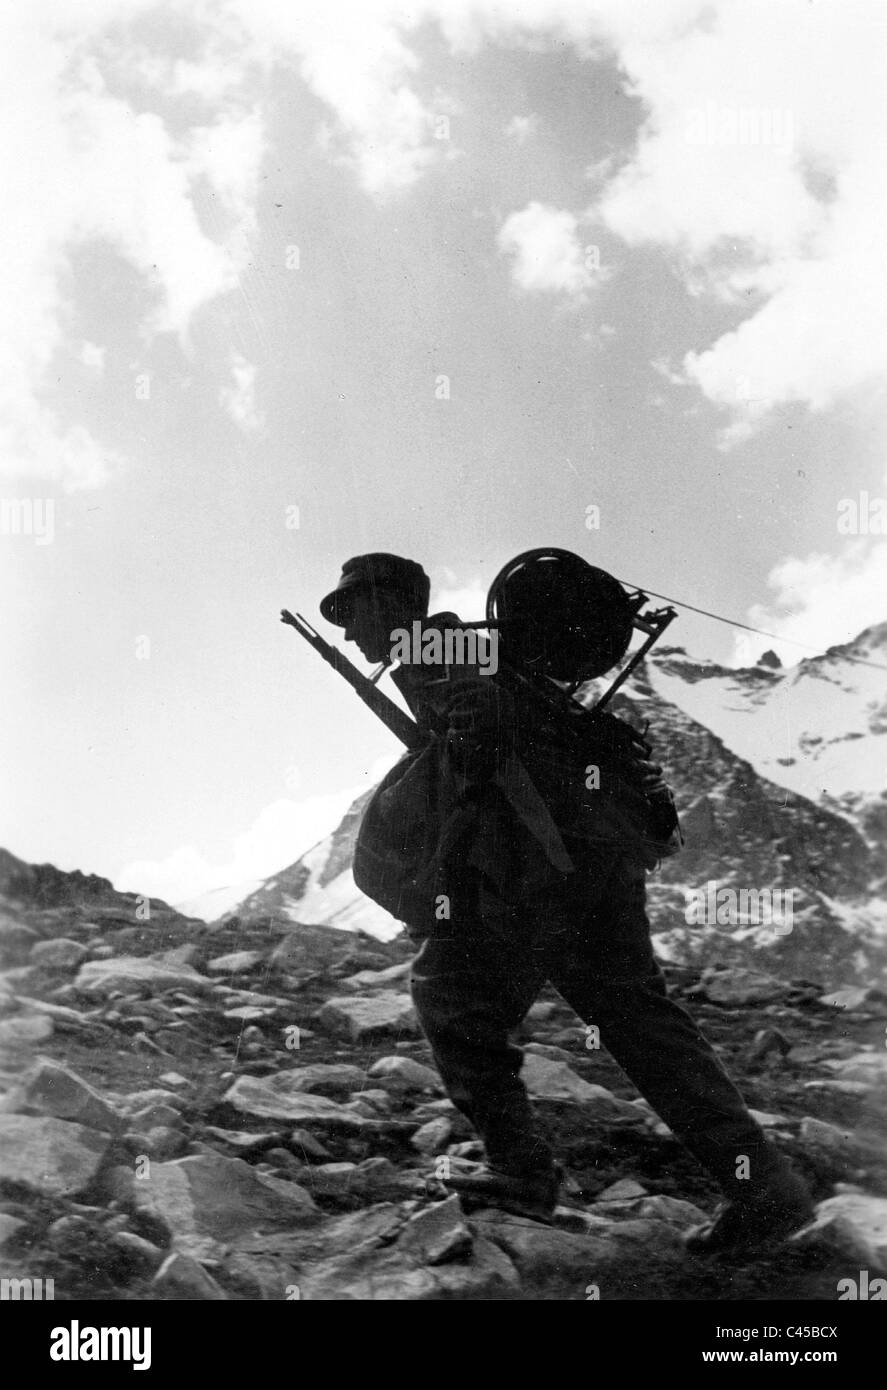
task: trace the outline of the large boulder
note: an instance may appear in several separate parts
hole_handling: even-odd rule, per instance
[[[397,1245],[390,1248],[367,1248],[310,1265],[301,1272],[299,1282],[301,1299],[311,1301],[429,1301],[506,1299],[519,1293],[520,1281],[512,1263],[503,1251],[482,1236],[476,1236],[472,1242],[470,1253],[463,1258],[432,1266],[424,1262],[425,1251],[412,1252]]]
[[[215,1154],[199,1154],[169,1162],[151,1164],[147,1180],[134,1183],[135,1198],[140,1210],[160,1220],[169,1230],[176,1250],[197,1260],[218,1257],[242,1238],[320,1221],[320,1215],[310,1195],[293,1182],[262,1175],[244,1161]]]
[[[348,1036],[353,1043],[390,1034],[417,1036],[419,1028],[410,994],[384,991],[372,996],[337,997],[329,999],[322,1007],[317,1016],[318,1023],[331,1033]]]
[[[698,993],[710,1002],[728,1006],[743,1006],[758,1003],[766,1003],[786,998],[793,991],[791,984],[772,975],[746,968],[735,966],[727,970],[713,968],[705,969],[699,986],[691,993]]]
[[[622,1101],[605,1088],[585,1081],[564,1062],[534,1053],[525,1053],[521,1077],[532,1099],[579,1102],[601,1119],[609,1121],[619,1118],[639,1125],[645,1122],[643,1114],[629,1102]]]
[[[89,955],[88,949],[79,942],[66,938],[56,938],[51,940],[36,943],[31,950],[30,959],[31,963],[50,970],[60,970],[73,969],[80,965]]]
[[[238,1111],[257,1117],[345,1129],[358,1130],[371,1126],[373,1122],[331,1099],[302,1090],[298,1083],[298,1073],[293,1069],[262,1077],[242,1076],[236,1080],[223,1098]]]
[[[73,1071],[45,1058],[37,1063],[18,1085],[3,1099],[2,1110],[8,1112],[31,1112],[77,1122],[91,1128],[104,1131],[112,1131],[121,1124],[121,1118],[101,1095]]]
[[[88,993],[106,995],[115,992],[128,993],[142,991],[153,993],[170,989],[203,990],[211,988],[211,982],[190,966],[173,964],[149,957],[120,956],[106,960],[91,960],[82,966],[75,980],[76,988]]]
[[[412,962],[408,960],[396,964],[382,970],[363,970],[341,979],[340,986],[357,991],[368,988],[383,987],[391,983],[408,977],[410,973]]]
[[[821,1242],[838,1251],[858,1268],[887,1275],[887,1198],[860,1193],[843,1193],[818,1204],[814,1221],[792,1239],[802,1245]],[[847,1272],[856,1273],[855,1268]]]
[[[441,1081],[437,1072],[407,1056],[394,1055],[380,1058],[369,1068],[369,1076],[378,1079],[385,1087],[400,1092],[414,1092],[431,1091],[439,1093],[443,1089]]]
[[[6,1049],[17,1052],[32,1048],[35,1044],[44,1042],[52,1036],[54,1029],[52,1018],[44,1013],[35,1011],[28,1011],[15,1014],[0,1020],[0,1055]]]
[[[287,1089],[293,1093],[348,1094],[364,1085],[366,1072],[360,1068],[346,1063],[314,1063],[301,1067],[297,1067],[286,1073],[280,1073],[287,1078]]]
[[[665,1271],[681,1264],[686,1258],[682,1235],[673,1225],[657,1220],[614,1220],[585,1215],[581,1234],[489,1209],[474,1214],[469,1225],[501,1248],[516,1266],[524,1285],[572,1300],[656,1297],[657,1282]]]
[[[831,1064],[832,1068],[843,1081],[859,1082],[874,1087],[887,1083],[887,1051],[861,1051],[845,1059]]]
[[[860,1135],[851,1130],[842,1128],[816,1118],[807,1116],[802,1119],[798,1134],[799,1143],[808,1157],[818,1161],[823,1168],[832,1175],[851,1177],[871,1169],[887,1172],[887,1145],[878,1136]]]
[[[443,1201],[425,1208],[410,1218],[399,1240],[399,1249],[408,1252],[427,1265],[443,1264],[466,1255],[471,1251],[473,1244],[473,1235],[467,1224],[458,1197],[454,1195]]]
[[[248,972],[260,965],[264,958],[263,952],[252,950],[244,950],[230,953],[210,959],[206,967],[207,971],[212,974],[227,975],[234,975]]]
[[[227,1299],[227,1295],[203,1267],[194,1259],[178,1251],[168,1256],[157,1271],[152,1282],[152,1291],[156,1297],[174,1301],[222,1301]]]
[[[0,1119],[0,1180],[21,1184],[47,1196],[66,1196],[78,1192],[89,1184],[98,1170],[108,1143],[107,1136],[79,1124],[63,1121],[53,1117],[34,1117],[16,1114],[1,1114]]]

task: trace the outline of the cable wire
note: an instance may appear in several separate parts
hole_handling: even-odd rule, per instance
[[[628,581],[618,580],[630,588],[684,608],[723,623],[781,642],[803,648],[819,655],[823,654],[818,647],[763,630],[695,606],[683,601],[672,598],[641,585],[632,584]],[[866,659],[844,654],[842,659],[887,672],[887,665],[870,661]]]

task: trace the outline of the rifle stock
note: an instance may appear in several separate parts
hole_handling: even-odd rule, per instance
[[[352,664],[337,648],[326,642],[300,614],[294,615],[284,608],[281,612],[281,621],[293,627],[319,654],[334,670],[348,682],[364,702],[386,725],[407,748],[417,748],[425,741],[425,737],[417,724]]]

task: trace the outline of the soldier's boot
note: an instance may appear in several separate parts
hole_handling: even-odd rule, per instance
[[[478,1173],[453,1175],[442,1180],[448,1189],[458,1194],[466,1213],[484,1207],[492,1207],[536,1220],[550,1221],[557,1205],[561,1182],[561,1171],[556,1166],[550,1169],[517,1173],[509,1173],[490,1167]]]
[[[709,1223],[691,1232],[684,1243],[689,1252],[701,1255],[720,1255],[737,1258],[752,1257],[781,1242],[812,1219],[815,1209],[809,1192],[804,1182],[785,1164],[776,1168],[753,1187],[723,1204]]]

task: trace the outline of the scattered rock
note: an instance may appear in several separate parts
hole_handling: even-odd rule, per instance
[[[347,1035],[354,1043],[391,1033],[415,1035],[420,1031],[410,995],[390,992],[382,992],[373,996],[338,997],[327,1000],[317,1015],[318,1023],[332,1033]]]
[[[213,1126],[205,1126],[203,1132],[204,1136],[218,1140],[240,1157],[246,1158],[263,1153],[280,1143],[282,1137],[280,1132],[257,1133],[237,1130],[228,1130]]]
[[[855,1269],[860,1267],[887,1275],[887,1198],[845,1192],[819,1204],[814,1221],[792,1239],[801,1245],[822,1242],[837,1250],[852,1262]]]
[[[605,1088],[585,1081],[563,1062],[533,1053],[525,1054],[521,1075],[531,1097],[536,1099],[573,1101],[582,1103],[597,1118],[610,1121],[619,1118],[638,1124],[644,1124],[644,1116],[628,1102],[621,1101]]]
[[[75,981],[76,988],[87,993],[106,995],[118,991],[125,994],[142,989],[152,993],[173,989],[201,990],[210,988],[210,982],[190,966],[169,964],[151,957],[120,956],[105,960],[91,960],[82,965]]]
[[[167,1160],[180,1156],[186,1145],[185,1137],[177,1130],[167,1126],[155,1126],[144,1132],[131,1132],[126,1136],[126,1140],[131,1148],[141,1154],[146,1154],[151,1158],[158,1160]]]
[[[458,1196],[454,1196],[426,1208],[410,1218],[399,1241],[399,1248],[413,1255],[423,1264],[436,1265],[460,1258],[470,1253],[473,1243],[473,1235],[466,1223]]]
[[[617,1220],[585,1214],[583,1234],[566,1231],[489,1209],[476,1213],[469,1221],[472,1228],[500,1246],[514,1263],[525,1286],[575,1300],[585,1300],[590,1285],[598,1286],[600,1299],[647,1297],[661,1272],[687,1259],[681,1234],[675,1227],[656,1220]]]
[[[159,1126],[169,1126],[176,1127],[182,1124],[182,1118],[178,1110],[162,1102],[152,1102],[145,1106],[130,1112],[130,1119],[136,1127],[147,1130]]]
[[[551,1060],[560,1061],[570,1065],[576,1060],[576,1052],[570,1052],[557,1045],[534,1042],[530,1042],[524,1045],[524,1054],[546,1057]]]
[[[535,1024],[548,1022],[558,1010],[558,1004],[553,1001],[548,1001],[540,1000],[533,1004],[527,1013],[525,1021],[531,1024]]]
[[[753,1041],[747,1052],[748,1061],[752,1063],[761,1061],[773,1053],[778,1053],[782,1056],[786,1056],[791,1049],[791,1042],[777,1029],[768,1028],[760,1030],[756,1033]]]
[[[520,1281],[515,1268],[505,1253],[490,1241],[478,1235],[474,1240],[470,1255],[465,1260],[431,1267],[406,1261],[399,1245],[382,1249],[368,1247],[309,1266],[301,1273],[299,1284],[302,1299],[310,1301],[402,1301],[483,1300],[508,1297],[519,1292]]]
[[[92,1042],[102,1041],[111,1036],[111,1029],[98,1019],[88,1016],[73,1008],[47,1001],[19,995],[19,1003],[30,1013],[42,1013],[51,1019],[57,1032],[72,1032],[80,1036],[81,1040],[87,1039]]]
[[[2,913],[0,917],[0,959],[9,964],[28,959],[32,945],[39,940],[37,932],[23,923],[17,921]]]
[[[262,1118],[311,1123],[356,1130],[366,1128],[371,1122],[352,1110],[328,1098],[303,1091],[292,1084],[293,1071],[285,1071],[263,1077],[241,1076],[225,1095],[225,1101],[239,1111]]]
[[[118,1106],[121,1112],[131,1117],[142,1115],[156,1107],[165,1107],[178,1112],[187,1103],[183,1097],[174,1092],[158,1087],[153,1087],[144,1091],[133,1092],[119,1101]]]
[[[385,1114],[390,1112],[392,1105],[392,1099],[388,1092],[378,1088],[370,1088],[352,1092],[348,1095],[351,1101],[359,1100],[371,1106],[374,1112]]]
[[[38,942],[31,948],[30,959],[33,964],[48,969],[75,969],[90,955],[88,949],[79,942],[65,938],[57,938],[53,940]]]
[[[169,1255],[158,1270],[152,1282],[152,1287],[157,1297],[179,1300],[208,1300],[225,1301],[228,1297],[218,1284],[196,1260],[179,1251]]]
[[[329,1195],[347,1192],[352,1186],[357,1169],[357,1164],[352,1162],[332,1162],[311,1167],[305,1171],[304,1185],[305,1189],[315,1194]]]
[[[688,1231],[702,1225],[708,1221],[708,1215],[694,1204],[665,1194],[649,1194],[642,1190],[631,1196],[607,1196],[603,1193],[596,1199],[595,1208],[602,1208],[601,1214],[608,1216],[624,1215],[634,1219],[649,1218],[660,1221],[681,1231]],[[629,1179],[615,1184],[607,1191],[640,1187]],[[562,1209],[565,1213],[570,1209]]]
[[[5,1048],[16,1049],[43,1042],[52,1036],[54,1030],[52,1019],[44,1013],[20,1013],[0,1021],[0,1051]]]
[[[799,1131],[799,1141],[808,1157],[819,1158],[833,1175],[838,1172],[843,1178],[872,1167],[887,1172],[887,1147],[882,1140],[871,1139],[867,1140],[850,1130],[844,1130],[832,1124],[808,1116],[802,1119]]]
[[[401,979],[408,977],[411,969],[411,961],[408,960],[379,971],[364,970],[340,980],[341,986],[358,991],[367,988],[380,987]]]
[[[411,1146],[421,1153],[430,1156],[443,1152],[451,1140],[453,1133],[453,1126],[449,1119],[442,1117],[428,1121],[419,1128],[410,1140]]]
[[[31,1112],[77,1122],[90,1128],[111,1132],[120,1126],[122,1119],[100,1094],[73,1071],[52,1061],[41,1060],[2,1102],[3,1111]]]
[[[749,1107],[749,1112],[754,1120],[763,1128],[775,1128],[789,1124],[790,1122],[787,1117],[759,1110]]]
[[[441,1092],[443,1089],[439,1073],[407,1056],[387,1056],[379,1059],[369,1069],[369,1076],[380,1079],[390,1088],[400,1092],[425,1091]]]
[[[66,1215],[51,1223],[46,1232],[46,1239],[52,1249],[62,1254],[75,1254],[80,1249],[86,1248],[91,1230],[90,1224],[84,1217],[77,1215]]]
[[[28,1222],[7,1213],[0,1213],[0,1249],[14,1239],[18,1231],[26,1228]]]
[[[318,1220],[319,1214],[309,1194],[295,1183],[264,1176],[242,1160],[218,1155],[195,1155],[151,1166],[150,1180],[134,1185],[139,1209],[159,1220],[170,1230],[176,1250],[195,1259],[217,1257],[240,1238],[259,1232],[286,1230]]]
[[[362,1087],[366,1072],[357,1066],[341,1063],[316,1063],[295,1068],[286,1073],[288,1080],[288,1089],[295,1093],[348,1094],[356,1088]]]
[[[145,1277],[154,1273],[163,1261],[163,1251],[151,1242],[131,1231],[125,1229],[114,1232],[109,1241],[112,1248],[119,1253],[130,1276]]]
[[[231,975],[245,973],[253,970],[262,963],[264,957],[262,952],[251,950],[243,950],[216,957],[208,962],[206,969],[209,974],[222,974]]]
[[[107,1136],[79,1124],[60,1120],[53,1117],[33,1117],[15,1114],[2,1114],[0,1118],[0,1179],[22,1184],[47,1196],[64,1196],[73,1194],[85,1187],[96,1174],[108,1142]]]
[[[648,1196],[647,1189],[643,1185],[632,1179],[622,1179],[612,1184],[599,1194],[596,1199],[596,1204],[601,1204],[609,1202],[624,1202]]]
[[[756,1003],[764,1003],[786,998],[793,991],[790,984],[771,975],[738,966],[725,970],[711,968],[704,971],[699,985],[689,993],[698,993],[711,1002],[727,1006],[741,1006]]]
[[[819,1003],[840,1010],[853,1010],[863,1008],[866,1004],[874,1002],[878,997],[882,997],[882,992],[868,986],[848,986],[820,996]]]
[[[887,1052],[861,1051],[843,1060],[832,1064],[841,1080],[859,1082],[871,1087],[887,1084]]]
[[[322,1161],[328,1161],[331,1157],[330,1153],[318,1139],[307,1130],[297,1128],[290,1133],[288,1141],[292,1148],[300,1153],[306,1162],[309,1156]]]

